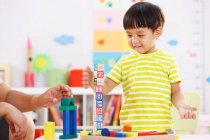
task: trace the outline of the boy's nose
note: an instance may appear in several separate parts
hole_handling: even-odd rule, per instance
[[[133,44],[139,43],[139,41],[137,37],[133,36],[131,41],[132,41]]]

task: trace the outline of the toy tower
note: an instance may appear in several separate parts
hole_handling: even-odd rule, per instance
[[[59,110],[63,110],[63,135],[59,136],[60,139],[70,139],[79,137],[77,135],[76,115],[76,112],[77,108],[74,103],[74,98],[62,98],[61,101],[61,106],[59,106]]]
[[[104,72],[104,65],[102,64],[95,64],[94,67],[94,85],[95,89],[94,89],[96,94],[94,94],[94,96],[95,100],[94,100],[96,105],[94,109],[93,121],[94,125],[93,132],[95,135],[97,130],[101,130],[103,127],[103,92],[102,94],[103,88]]]

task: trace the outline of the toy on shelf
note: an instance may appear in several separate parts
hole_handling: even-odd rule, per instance
[[[27,56],[27,71],[25,72],[24,83],[25,87],[34,87],[34,73],[32,69],[32,47],[31,42],[29,37],[28,37],[27,52],[28,53]]]
[[[62,98],[61,101],[61,106],[59,106],[59,110],[63,110],[63,135],[59,136],[60,139],[70,139],[79,137],[77,135],[77,134],[76,113],[77,107],[75,106],[75,102],[74,98]]]

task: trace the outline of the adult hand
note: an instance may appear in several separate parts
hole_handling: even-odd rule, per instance
[[[61,98],[66,98],[73,97],[73,94],[69,86],[67,85],[58,85],[60,86],[56,86],[49,89],[44,93],[38,96],[35,96],[34,99],[34,104],[39,107],[49,107],[58,103],[59,103]]]
[[[7,111],[6,109],[5,119],[7,122],[9,126],[12,136],[15,140],[25,139],[27,132],[27,127],[26,122],[27,120],[25,115],[16,108],[10,104],[6,103],[5,104],[6,107]]]

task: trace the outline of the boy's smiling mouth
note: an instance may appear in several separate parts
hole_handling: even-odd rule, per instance
[[[143,48],[143,46],[133,46],[133,48]]]

